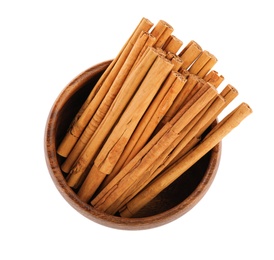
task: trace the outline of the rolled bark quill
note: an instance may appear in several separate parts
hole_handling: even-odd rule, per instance
[[[150,184],[128,203],[124,209],[120,214],[123,217],[130,217],[135,214],[151,200],[156,197],[159,193],[174,181],[196,162],[216,145],[231,131],[243,121],[246,117],[252,113],[251,109],[246,103],[242,103],[219,123],[210,132],[199,145],[194,148],[181,160],[171,167],[164,172]]]
[[[197,141],[200,140],[201,136],[208,127],[212,124],[215,119],[230,103],[238,94],[237,90],[233,87],[231,85],[227,85],[222,92],[197,115],[180,133],[179,137],[175,140],[172,144],[157,160],[149,170],[152,173],[150,177],[145,179],[141,182],[138,183],[137,187],[131,190],[130,194],[123,193],[123,197],[125,198],[123,202],[125,204],[147,185],[150,182],[166,168],[178,160],[197,144]],[[118,207],[123,207],[122,203]]]
[[[117,124],[96,158],[94,164],[79,191],[78,195],[82,200],[87,201],[91,198],[101,183],[95,183],[96,177],[98,174],[98,170],[103,174],[107,175],[111,173],[123,150],[139,121],[167,76],[172,69],[173,65],[170,61],[161,56],[158,56],[146,76],[141,85]],[[142,106],[138,106],[141,99],[142,101]],[[162,73],[159,75],[159,70]]]
[[[202,78],[204,79],[204,80],[209,83],[215,86],[216,88],[223,82],[224,78],[221,74],[220,76],[217,71],[213,70],[212,70]]]
[[[180,49],[183,44],[183,42],[175,36],[173,35],[169,36],[169,37],[165,43],[162,48],[167,52],[176,53],[177,53],[179,49]]]
[[[115,166],[113,170],[106,178],[101,186],[101,188],[105,187],[113,178],[125,164],[131,160],[141,149],[145,144],[153,132],[163,116],[171,105],[173,101],[179,92],[183,87],[186,81],[186,79],[179,73],[172,71],[162,87],[156,98],[153,101],[144,115],[142,119],[139,123],[130,139],[121,156]]]
[[[198,82],[199,81],[199,77],[193,74],[191,74],[187,77],[187,81],[184,86],[184,87],[177,96],[175,100],[163,118],[161,122],[162,125],[169,121],[183,105],[185,101],[189,95],[192,90]]]
[[[103,119],[111,105],[114,99],[118,93],[130,71],[141,51],[145,45],[148,39],[148,34],[145,32],[141,32],[140,36],[139,36],[127,57],[124,63],[113,82],[109,88],[108,92],[106,94],[103,98],[101,103],[94,114],[91,119],[88,123],[76,144],[72,149],[64,163],[62,165],[62,170],[67,173],[69,172],[72,166],[80,154],[83,150]]]
[[[197,74],[198,76],[202,78],[205,77],[205,74],[206,76],[217,62],[217,58],[213,55],[214,54],[208,53],[209,57],[210,57],[208,61],[205,64],[199,71]]]
[[[216,99],[206,105],[203,110],[196,115],[187,126],[183,128],[180,132],[178,136],[165,150],[159,157],[155,159],[154,163],[150,166],[142,178],[136,183],[132,186],[128,192],[124,192],[116,203],[112,205],[111,209],[115,211],[122,207],[131,199],[137,194],[149,183],[165,169],[172,161],[176,155],[183,151],[188,152],[183,150],[192,140],[196,135],[199,130],[205,121],[207,121],[208,115],[204,116],[205,112],[209,115],[217,113],[214,111],[218,110],[223,105],[224,101],[219,94]],[[115,204],[116,209],[112,208]]]
[[[191,136],[189,132],[186,137],[176,146],[177,153],[172,152],[172,155],[169,156],[168,161],[164,164],[172,164],[188,152],[196,144],[196,140],[200,139],[201,136],[223,110],[225,108],[229,105],[232,100],[238,96],[238,92],[232,85],[228,84],[219,95],[216,99],[203,116],[201,120],[199,120],[191,130]],[[223,98],[224,102],[221,101],[221,98]],[[186,149],[186,145],[188,148]],[[193,145],[190,144],[193,143]]]
[[[183,61],[183,63],[182,68],[187,69],[188,69],[191,64],[199,57],[202,52],[202,50],[201,46],[196,43],[195,41],[191,41],[181,52],[179,55]]]
[[[109,195],[109,193],[94,205],[92,201],[93,206],[103,211],[106,211],[111,214],[117,212],[112,210],[108,212],[108,207],[116,205],[114,204],[125,191],[129,189],[132,184],[140,179],[143,174],[151,165],[161,154],[177,137],[179,132],[187,125],[212,98],[217,94],[215,89],[208,86],[204,87],[209,87],[181,116],[180,112],[176,115],[174,119],[175,123],[173,124],[171,129],[165,133],[157,143],[158,144],[154,145],[137,166],[132,169],[121,178],[119,175],[121,172],[106,186],[106,190],[110,188],[114,182],[117,187]],[[116,184],[117,179],[121,179],[117,182]]]
[[[90,103],[95,97],[99,97],[103,98],[106,93],[108,89],[108,85],[114,80],[135,42],[139,36],[142,31],[147,31],[154,25],[148,19],[142,18],[140,22],[130,37],[117,56],[108,67],[98,81],[91,92],[72,122],[67,134],[62,141],[57,150],[57,153],[66,158],[77,141],[85,127],[87,123],[102,100],[103,99],[98,99],[97,102]],[[102,95],[96,95],[100,91]]]
[[[193,63],[189,69],[190,74],[191,73],[199,76],[199,73],[202,69],[207,63],[211,58],[211,54],[207,51],[203,51],[199,56],[195,62]]]
[[[157,39],[154,45],[155,48],[162,48],[171,35],[173,31],[174,30],[172,26],[165,21],[164,20],[160,20],[152,31],[151,34]]]
[[[120,116],[142,81],[157,57],[158,53],[155,48],[149,47],[146,53],[132,73],[127,78],[117,96],[113,102],[111,106],[103,120],[81,153],[72,167],[67,177],[68,185],[75,188],[79,186],[81,182],[85,177],[85,173],[86,169],[94,158],[98,150],[102,145],[117,120]]]

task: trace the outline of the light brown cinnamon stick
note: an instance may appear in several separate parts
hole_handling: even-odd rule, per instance
[[[123,168],[110,182],[106,187],[102,189],[98,195],[93,199],[92,204],[94,205],[104,200],[104,197],[107,197],[111,190],[113,190],[113,187],[116,187],[116,184],[124,178],[128,172],[132,171],[142,162],[142,158],[151,150],[154,145],[156,145],[159,140],[164,136],[166,132],[170,131],[170,130],[173,126],[194,104],[198,105],[199,104],[199,100],[201,97],[209,87],[210,86],[205,86],[200,89],[200,91],[196,93],[188,103],[184,105],[184,107],[173,117],[171,121],[166,123],[155,135],[131,161],[127,164]],[[191,111],[187,113],[190,115]],[[186,123],[188,122],[184,122],[182,123]]]
[[[87,123],[90,119],[94,112],[97,108],[108,89],[108,87],[112,82],[118,73],[124,61],[138,37],[142,31],[148,31],[153,25],[148,19],[142,18],[140,22],[130,37],[117,56],[108,67],[98,81],[91,92],[86,100],[78,112],[70,126],[69,130],[62,141],[57,150],[57,153],[66,158],[77,141],[85,127]],[[90,104],[96,97],[96,102],[94,101],[92,105]]]
[[[143,48],[148,38],[148,34],[142,31],[140,35],[137,39],[120,70],[117,75],[95,113],[94,114],[91,119],[87,124],[79,139],[69,154],[65,161],[62,165],[62,170],[67,173],[69,172],[72,166],[96,130],[106,114],[114,99],[118,93],[122,86],[131,69],[137,58],[140,52]]]
[[[206,105],[202,111],[197,114],[185,128],[180,132],[178,136],[155,161],[149,168],[147,171],[148,173],[137,183],[131,187],[129,192],[125,192],[120,199],[120,205],[117,205],[117,208],[123,208],[124,205],[138,193],[149,183],[167,167],[171,164],[175,157],[180,153],[186,149],[183,149],[187,146],[189,142],[192,146],[195,141],[191,142],[203,124],[210,117],[209,115],[215,114],[218,109],[223,105],[224,99],[219,95],[213,100]]]
[[[183,105],[188,96],[197,83],[198,83],[199,79],[196,75],[192,74],[190,74],[187,79],[187,81],[184,86],[183,88],[177,96],[175,100],[169,109],[166,114],[163,118],[161,124],[162,125],[169,121],[177,112]]]
[[[173,64],[168,60],[162,57],[163,56],[158,56],[147,74],[138,90],[135,94],[130,103],[112,132],[106,143],[95,160],[95,164],[99,166],[101,170],[107,174],[111,172],[114,163],[113,156],[118,159],[120,155],[114,147],[121,140],[123,144],[121,144],[122,146],[126,145],[126,144],[143,115],[152,102],[153,99],[167,77],[173,68]],[[109,160],[106,158],[111,158],[111,163],[105,163]],[[119,145],[119,151],[122,152],[121,146]],[[125,136],[128,135],[128,138],[122,138],[121,136],[127,137]]]
[[[219,94],[215,99],[210,101],[191,121],[179,134],[178,138],[173,142],[171,146],[167,148],[163,154],[156,160],[160,163],[154,163],[154,168],[161,164],[165,167],[172,162],[173,158],[184,149],[184,148],[195,136],[197,141],[201,135],[210,124],[214,121],[217,116],[221,111],[229,103],[225,103],[224,98]],[[163,167],[156,174],[156,175],[160,173],[163,169]],[[203,127],[206,125],[206,128]],[[195,141],[193,144],[197,142]]]
[[[165,43],[162,48],[167,52],[170,52],[176,54],[179,49],[180,49],[183,44],[183,42],[175,36],[174,35],[170,35]]]
[[[112,172],[107,176],[102,185],[101,188],[105,187],[113,178],[118,172],[122,167],[127,159],[132,150],[138,141],[140,137],[146,126],[153,116],[153,115],[157,109],[160,103],[168,91],[170,87],[174,82],[176,80],[177,74],[176,72],[172,71],[167,78],[164,83],[159,92],[149,107],[142,119],[139,123],[131,137],[124,150],[118,161],[115,166]]]
[[[197,74],[199,77],[203,78],[213,67],[217,62],[218,61],[216,57],[213,54],[209,53],[210,58],[206,63],[200,70]]]
[[[200,89],[206,82],[202,79],[198,77],[198,81],[197,83],[191,90],[188,94],[185,99],[182,103],[182,105],[183,105],[189,101]],[[211,86],[213,85],[211,84],[210,84]]]
[[[228,84],[220,93],[221,96],[223,96],[228,104],[236,97],[238,96],[238,92],[236,88],[235,88],[230,84]]]
[[[174,165],[168,169],[156,179],[141,192],[128,203],[127,204],[125,209],[120,213],[122,217],[131,217],[151,200],[157,196],[160,192],[168,186],[194,164],[203,156],[208,152],[216,145],[230,132],[242,122],[248,115],[252,113],[251,109],[245,102],[238,106],[238,107],[218,124],[217,125],[216,130],[212,129],[207,137],[196,147],[190,152],[179,162]],[[220,127],[217,126],[220,124]]]
[[[91,172],[90,170],[85,180],[79,190],[77,194],[81,201],[88,202],[97,189],[103,181],[106,176],[106,174],[102,172],[94,165],[93,164],[92,168]]]
[[[164,167],[166,167],[174,163],[180,158],[187,152],[190,151],[184,149],[188,144],[189,143],[194,139],[196,140],[201,138],[201,136],[208,127],[210,126],[220,113],[228,104],[225,100],[221,95],[218,95],[215,100],[199,113],[196,120],[194,120],[188,125],[189,129],[185,129],[187,133],[184,133],[183,137],[176,145],[176,149],[170,154],[168,159],[165,163]],[[163,166],[161,169],[157,169],[157,171],[163,171]],[[190,145],[189,148],[193,148]]]
[[[97,93],[103,82],[111,71],[113,67],[119,59],[122,54],[125,55],[126,49],[131,47],[127,46],[133,45],[140,33],[143,31],[147,32],[152,28],[153,24],[151,21],[146,18],[143,17],[131,35],[118,54],[115,58],[107,68],[102,75],[92,90],[90,94],[81,107],[76,116],[75,118],[76,122],[89,103]]]
[[[213,122],[222,111],[238,96],[238,90],[231,85],[229,84],[221,91],[220,95],[225,101],[221,107],[219,107],[219,111],[218,109],[215,114],[211,114],[211,118],[208,118],[207,121],[202,122],[202,126],[196,136],[196,137],[200,137],[204,132]],[[208,115],[207,115],[208,117],[210,116]]]
[[[216,107],[217,104],[214,103],[210,109],[210,110],[206,112],[208,114],[198,123],[200,124],[199,129],[199,130],[193,138],[194,140],[189,141],[194,143],[192,144],[195,144],[197,139],[200,139],[201,136],[204,132],[213,122],[222,111],[237,97],[238,93],[238,92],[234,87],[229,84],[228,84],[218,96],[223,97],[225,102],[214,112],[216,113],[212,113],[212,109],[214,105]],[[169,164],[173,164],[174,163],[184,155],[192,148],[195,146],[190,144],[188,149],[182,149],[175,157],[173,156],[169,156],[171,160]],[[186,143],[181,142],[180,144],[181,148]],[[188,136],[188,139],[193,136]],[[194,127],[197,129],[197,126]],[[193,134],[193,130],[192,128],[192,132]],[[183,141],[186,142],[186,140]],[[208,113],[210,112],[211,114]]]
[[[208,82],[216,87],[216,88],[220,86],[219,85],[223,82],[224,78],[221,74],[220,76],[217,71],[213,70],[212,70],[202,78],[207,82]]]
[[[173,65],[170,61],[160,56],[158,56],[147,74],[138,90],[132,99],[126,110],[123,113],[117,124],[113,130],[94,161],[94,165],[91,169],[80,189],[78,194],[82,200],[91,198],[99,186],[97,182],[95,186],[94,177],[96,180],[96,174],[100,171],[99,175],[103,174],[107,175],[110,174],[122,153],[133,132],[144,113],[164,81],[172,69]]]
[[[165,21],[164,20],[160,20],[156,26],[155,26],[154,30],[152,30],[151,34],[157,39],[154,45],[155,48],[162,48],[162,47],[171,35],[173,31],[174,30],[172,26]],[[159,26],[159,31],[158,29]]]
[[[197,59],[202,52],[202,48],[194,41],[190,41],[187,46],[183,49],[179,55],[183,61],[182,69],[188,69],[191,64]]]
[[[138,66],[134,69],[134,73],[131,73],[127,78],[117,96],[113,102],[107,114],[87,144],[74,164],[67,178],[68,185],[75,188],[79,186],[79,182],[86,169],[92,161],[102,145],[111,130],[113,126],[116,122],[139,86],[143,79],[158,55],[158,54],[155,48],[149,47],[147,52],[145,56],[141,59]]]
[[[163,116],[171,105],[178,93],[182,88],[186,81],[186,79],[179,73],[172,71],[160,91],[155,98],[135,130],[117,163],[114,168],[112,172],[106,178],[103,183],[101,188],[103,188],[114,178],[121,168],[129,162],[143,147],[146,143],[160,121]]]
[[[184,86],[186,80],[187,79],[183,78],[179,73],[176,79],[176,80],[172,85],[167,94],[164,98],[146,126],[143,131],[133,149],[125,162],[126,163],[127,163],[139,152],[149,139],[166,112],[172,104],[174,99],[175,99],[179,92]]]
[[[150,34],[152,33],[147,33],[148,38],[139,54],[135,62],[130,71],[130,72],[134,70],[134,69],[138,64],[141,58],[144,57],[146,50],[147,52],[148,47],[152,47],[155,43],[156,42],[156,38],[152,35]]]
[[[159,20],[156,25],[152,28],[151,33],[152,36],[156,38],[156,42],[164,32],[165,31],[167,26],[170,26],[163,20]]]
[[[210,59],[211,58],[211,54],[208,51],[204,50],[194,63],[193,63],[189,69],[189,71],[190,73],[198,75],[198,74]]]
[[[173,69],[173,71],[179,71],[179,70],[181,67],[183,63],[183,60],[177,55],[171,52],[168,52],[166,56],[167,59],[170,59],[174,66]]]
[[[119,205],[122,198],[122,194],[126,192],[134,183],[142,178],[143,174],[162,153],[178,136],[178,134],[199,112],[213,97],[217,94],[215,88],[211,88],[210,85],[207,90],[182,116],[177,118],[175,116],[174,120],[178,120],[173,125],[171,130],[166,132],[157,143],[157,144],[153,146],[139,164],[121,179],[118,183],[118,188],[110,194],[100,202],[93,206],[99,209],[105,211],[110,214],[116,213],[117,209],[117,205]],[[115,181],[115,178],[112,180]],[[110,183],[106,188],[110,185]]]
[[[144,148],[139,152],[137,156],[136,156],[124,167],[123,168],[105,188],[101,190],[99,194],[92,200],[91,204],[94,205],[101,201],[101,203],[104,199],[104,197],[107,197],[109,193],[116,189],[117,185],[117,184],[129,171],[133,169],[139,165],[142,159],[149,151],[161,138],[167,131],[171,129],[172,125],[170,123],[166,123],[160,131],[156,133],[156,134]]]

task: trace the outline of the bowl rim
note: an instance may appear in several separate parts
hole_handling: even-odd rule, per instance
[[[216,175],[219,166],[221,155],[221,142],[216,145],[211,151],[208,167],[201,181],[192,193],[187,198],[177,205],[166,211],[149,217],[133,218],[126,218],[110,215],[99,211],[91,205],[81,201],[75,192],[68,186],[60,168],[57,157],[55,141],[56,129],[59,112],[64,105],[66,100],[78,91],[83,85],[87,81],[100,72],[106,69],[112,60],[108,60],[97,64],[84,71],[74,78],[61,92],[53,104],[48,116],[46,123],[44,137],[44,152],[47,166],[51,177],[57,189],[68,203],[82,215],[95,222],[102,225],[113,228],[127,230],[137,230],[153,228],[164,225],[182,216],[194,207],[202,198],[206,193],[211,185]]]

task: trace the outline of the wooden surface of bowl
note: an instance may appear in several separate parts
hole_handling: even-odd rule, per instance
[[[198,203],[205,194],[210,186],[216,174],[219,164],[221,153],[221,142],[217,145],[171,185],[163,191],[137,214],[132,218],[125,218],[106,214],[93,208],[93,206],[80,200],[76,193],[67,185],[64,174],[59,167],[64,159],[56,153],[57,147],[64,136],[72,120],[78,111],[93,87],[111,61],[106,61],[92,67],[83,72],[67,85],[57,98],[50,111],[46,124],[44,145],[46,162],[51,176],[55,185],[66,201],[80,213],[91,220],[102,225],[113,228],[129,230],[139,230],[157,227],[168,223],[180,217],[187,212]]]

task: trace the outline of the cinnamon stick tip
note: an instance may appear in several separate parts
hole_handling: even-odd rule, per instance
[[[175,77],[184,82],[188,81],[187,80],[187,79],[184,75],[179,72],[175,71],[173,71],[173,72],[175,76]]]
[[[172,38],[178,42],[182,44],[183,44],[183,41],[174,35],[171,35]]]
[[[227,84],[227,88],[228,88],[232,91],[238,94],[238,90],[233,86],[231,84]]]
[[[167,27],[173,30],[173,27],[168,23],[164,20],[159,20],[159,23],[161,23]]]
[[[214,60],[216,62],[219,60],[217,58],[214,54],[210,53],[209,52],[210,60]]]
[[[249,104],[248,104],[244,102],[243,103],[242,101],[241,106],[245,107],[248,112],[249,110],[249,113],[252,113],[253,111]]]
[[[152,27],[154,25],[148,18],[144,17],[143,16],[142,21],[146,22],[146,23],[151,25]]]
[[[202,47],[196,42],[197,41],[191,40],[191,45],[195,45],[198,49],[202,51]]]

